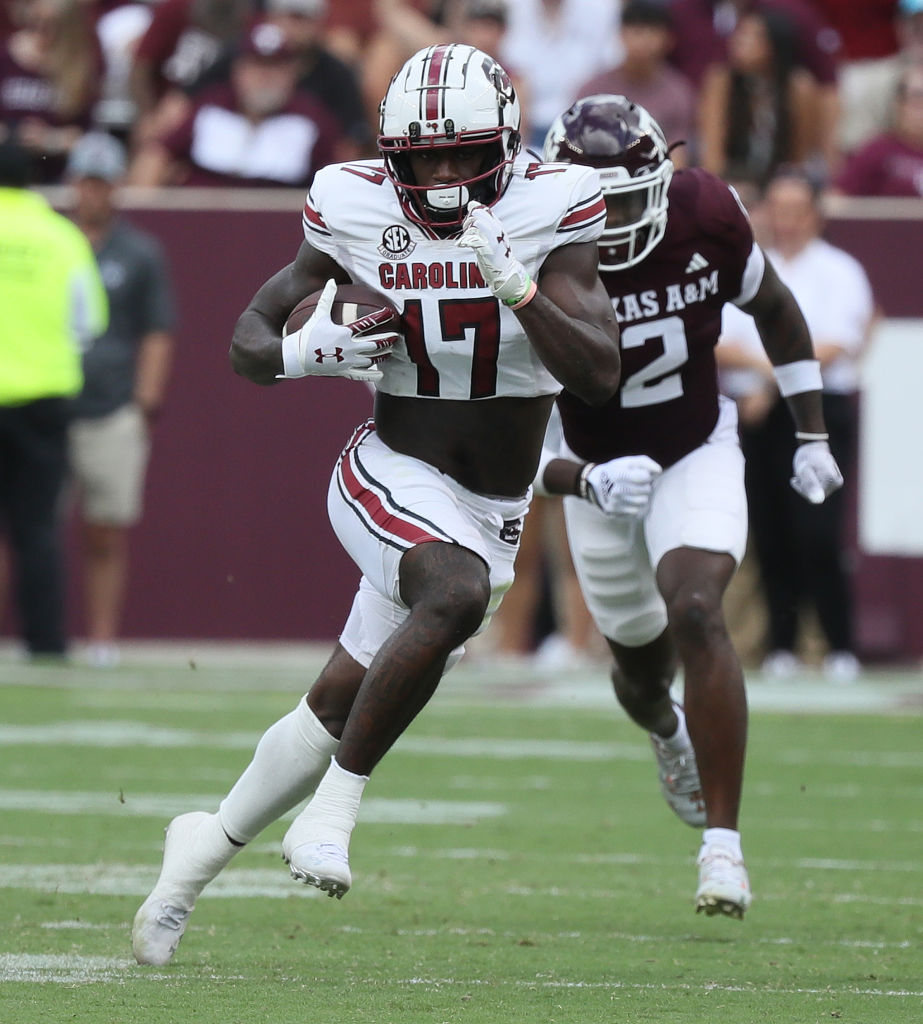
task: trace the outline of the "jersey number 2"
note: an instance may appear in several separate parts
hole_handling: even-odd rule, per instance
[[[622,408],[634,408],[661,403],[681,397],[683,393],[682,379],[679,370],[688,360],[688,346],[682,319],[674,316],[646,323],[628,326],[621,331],[621,347],[625,349],[642,347],[652,342],[660,341],[663,348],[661,354],[625,379],[620,392]]]

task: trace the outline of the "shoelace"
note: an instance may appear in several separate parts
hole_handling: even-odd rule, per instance
[[[672,754],[655,736],[654,743],[661,758],[664,775],[664,780],[673,787],[678,782],[683,781],[694,785],[694,789],[698,789],[698,780],[696,776],[692,758],[686,754]]]
[[[699,866],[706,866],[711,869],[716,869],[739,868],[743,864],[742,860],[729,850],[719,847],[706,849],[698,858],[698,862]]]
[[[698,789],[699,781],[693,765],[692,759],[682,754],[670,764],[669,780],[675,784],[683,782],[693,786]]]

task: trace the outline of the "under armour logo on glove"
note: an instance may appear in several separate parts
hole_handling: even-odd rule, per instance
[[[335,376],[375,383],[383,378],[382,370],[377,365],[389,357],[394,344],[399,341],[397,316],[392,308],[384,307],[347,324],[335,324],[330,315],[337,289],[336,282],[331,279],[327,283],[312,315],[300,329],[283,337],[281,348],[283,368],[282,378],[298,378],[308,375]]]

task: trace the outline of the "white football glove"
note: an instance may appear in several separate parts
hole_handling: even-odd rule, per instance
[[[791,485],[796,492],[812,504],[820,504],[834,491],[843,485],[843,477],[827,443],[823,440],[800,444],[796,449],[793,460],[793,475],[790,481]]]
[[[662,467],[647,455],[619,457],[602,464],[593,465],[582,472],[581,479],[585,482],[587,499],[607,515],[642,518],[648,508],[654,482],[662,471]]]
[[[281,379],[292,379],[310,375],[343,377],[348,379],[374,382],[382,379],[382,371],[375,365],[387,358],[398,338],[395,333],[375,330],[395,320],[393,312],[385,308],[346,325],[339,325],[333,322],[330,313],[336,294],[337,284],[332,278],[326,284],[314,312],[300,329],[285,336],[282,342],[283,373],[276,376]]]
[[[525,299],[532,287],[532,280],[522,264],[513,254],[502,225],[490,209],[475,201],[468,203],[468,212],[463,223],[463,232],[458,241],[458,245],[474,250],[480,271],[494,295],[509,307]]]

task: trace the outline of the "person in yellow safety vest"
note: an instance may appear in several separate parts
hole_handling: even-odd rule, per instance
[[[108,325],[108,303],[92,249],[84,234],[67,218],[55,212],[42,196],[29,190],[30,157],[12,138],[0,142],[0,308],[3,320],[0,332],[0,533],[5,534],[11,554],[12,590],[20,634],[30,657],[64,658],[67,647],[59,506],[67,471],[67,401],[82,388],[81,354]]]

